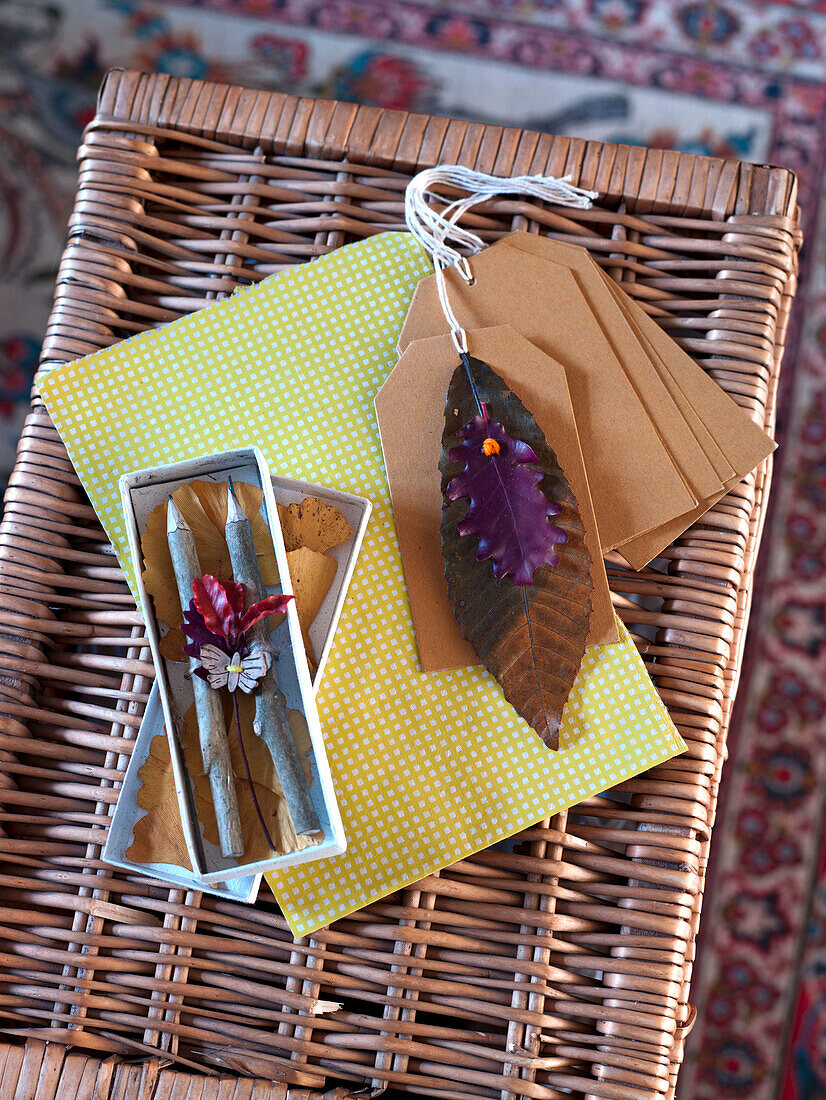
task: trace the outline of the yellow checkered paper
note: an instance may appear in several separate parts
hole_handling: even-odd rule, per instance
[[[291,269],[161,329],[149,331],[80,361],[51,369],[39,388],[135,591],[117,482],[121,473],[247,445],[259,445],[274,472],[370,497],[375,506],[317,701],[348,843],[346,854],[267,876],[294,933],[299,936],[681,752],[684,748],[625,630],[617,643],[589,649],[563,715],[560,752],[551,753],[504,699],[496,682],[481,667],[425,675],[420,671],[373,407],[374,396],[394,364],[395,343],[416,283],[431,271],[427,258],[409,234],[387,232]]]

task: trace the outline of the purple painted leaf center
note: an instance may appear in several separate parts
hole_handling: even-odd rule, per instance
[[[567,534],[550,519],[561,510],[538,488],[544,474],[532,464],[539,461],[532,448],[526,443],[509,435],[501,423],[478,415],[457,433],[461,442],[450,450],[449,459],[462,465],[462,471],[452,478],[447,487],[446,494],[449,501],[467,497],[471,500],[467,512],[457,527],[461,536],[478,535],[477,561],[492,560],[494,576],[499,580],[510,574],[516,585],[532,584],[534,570],[543,563],[556,567],[559,563],[556,546],[567,541]],[[498,452],[489,444],[489,439],[498,444]]]

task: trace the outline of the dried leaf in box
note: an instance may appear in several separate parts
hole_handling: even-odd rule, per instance
[[[315,665],[315,657],[309,635],[309,629],[316,617],[323,601],[332,584],[337,568],[337,563],[334,558],[306,547],[287,552],[288,566],[296,602],[296,608],[302,630],[306,653],[311,665]]]
[[[348,540],[353,536],[353,529],[338,509],[315,497],[308,497],[300,503],[293,503],[288,506],[278,505],[279,514],[286,550],[291,551],[305,547],[322,554]]]
[[[132,844],[125,855],[138,863],[165,863],[191,868],[181,824],[167,737],[164,731],[152,738],[149,754],[139,773],[142,783],[137,796],[138,807],[149,812],[135,824]],[[254,699],[239,693],[238,698],[244,744],[254,781],[256,794],[278,854],[306,847],[315,842],[313,836],[296,838],[270,755],[263,741],[253,733]],[[231,699],[227,693],[222,693],[245,848],[243,859],[249,863],[272,855],[261,830],[247,782],[234,725]],[[194,705],[185,715],[183,733],[185,764],[193,780],[195,809],[207,840],[218,846],[218,835],[209,783],[203,769]],[[309,781],[311,777],[308,757],[312,747],[305,717],[300,711],[288,709],[289,723]]]
[[[573,493],[551,447],[528,410],[492,369],[480,360],[468,357],[453,374],[447,396],[440,468],[443,500],[440,529],[449,597],[463,634],[502,687],[505,697],[550,748],[558,748],[558,728],[564,706],[584,654],[591,608],[590,556],[584,542],[584,530]],[[559,509],[553,520],[568,538],[552,548],[559,565],[539,564],[532,573],[531,583],[516,584],[509,574],[496,578],[492,559],[478,560],[479,531],[461,535],[460,528],[470,508],[467,495],[451,500],[445,493],[464,467],[456,460],[463,442],[462,433],[479,414],[499,423],[509,436],[527,445],[533,452],[542,475],[540,488]],[[544,513],[539,521],[551,523]]]
[[[227,514],[227,482],[194,481],[181,485],[173,492],[172,497],[193,532],[203,573],[208,573],[226,581],[232,580],[232,570],[224,532]],[[157,618],[171,628],[161,641],[161,652],[167,659],[181,661],[186,659],[183,652],[184,638],[179,628],[182,621],[182,612],[167,541],[165,501],[150,513],[141,542],[144,565],[143,580],[148,593],[152,597]],[[263,497],[261,489],[243,482],[236,482],[235,487],[240,503],[252,526],[254,540],[264,585],[278,584],[278,571],[269,528],[260,510]]]
[[[132,844],[125,853],[127,858],[138,863],[164,863],[192,869],[182,828],[167,735],[163,731],[152,738],[147,759],[139,771],[142,784],[137,793],[137,803],[140,809],[147,811],[134,825]]]

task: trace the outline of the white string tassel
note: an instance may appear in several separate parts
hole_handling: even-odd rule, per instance
[[[484,242],[480,237],[459,225],[458,221],[470,208],[495,196],[507,194],[523,194],[558,205],[587,209],[599,193],[578,188],[570,182],[570,175],[562,178],[539,176],[496,177],[458,165],[443,165],[422,171],[413,178],[407,187],[405,197],[405,218],[407,226],[433,259],[440,304],[450,327],[453,342],[460,354],[467,353],[467,334],[459,323],[449,301],[444,271],[448,267],[455,267],[465,282],[472,283],[472,274],[467,260],[460,249],[475,253],[484,248]],[[468,191],[467,197],[450,201],[439,193],[440,185]],[[444,206],[439,212],[431,204],[432,199]]]

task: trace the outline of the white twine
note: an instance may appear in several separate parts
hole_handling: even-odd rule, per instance
[[[497,195],[510,194],[525,194],[554,204],[583,209],[589,208],[599,193],[578,188],[570,182],[570,176],[560,178],[537,175],[531,176],[499,177],[483,173],[458,165],[441,165],[418,173],[407,186],[405,197],[405,218],[407,227],[433,258],[439,301],[449,325],[454,345],[461,355],[468,353],[467,335],[456,317],[449,300],[444,272],[447,267],[454,267],[465,282],[472,284],[473,276],[467,259],[459,248],[475,253],[486,247],[481,238],[458,224],[459,219],[472,207]],[[470,192],[466,197],[450,201],[438,192],[440,184]],[[439,212],[430,204],[433,199],[445,206]]]

